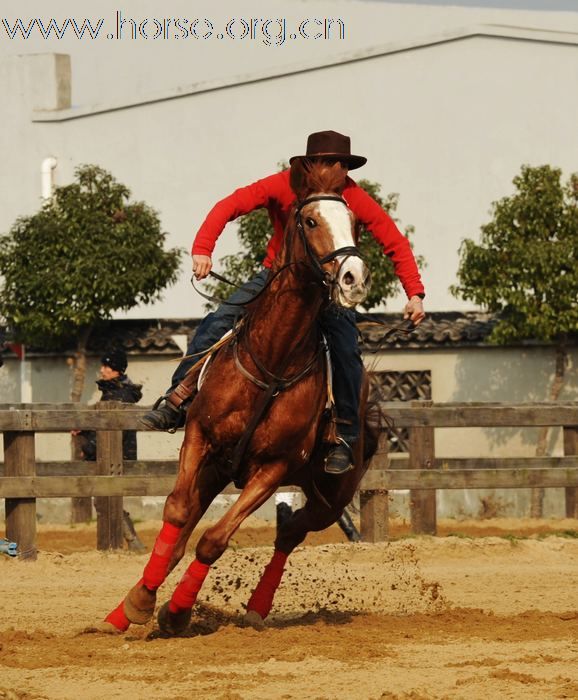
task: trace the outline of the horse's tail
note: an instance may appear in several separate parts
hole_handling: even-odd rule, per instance
[[[379,389],[371,372],[368,372],[369,391],[364,416],[364,435],[363,458],[366,465],[375,454],[379,446],[379,438],[383,434],[385,429],[391,429],[393,426],[393,420],[385,414],[381,406],[381,395]]]

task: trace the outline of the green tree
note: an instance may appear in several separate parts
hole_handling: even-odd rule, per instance
[[[240,218],[238,234],[241,245],[241,252],[233,255],[226,255],[219,260],[224,277],[237,284],[241,284],[250,279],[260,270],[265,257],[267,244],[272,234],[272,230],[267,211],[262,208]],[[383,303],[397,291],[399,282],[394,270],[392,261],[383,255],[382,247],[369,232],[362,228],[360,238],[359,248],[371,271],[372,277],[372,286],[365,305],[365,309],[371,309]],[[394,215],[398,205],[399,195],[392,192],[384,197],[380,195],[381,187],[378,183],[359,179],[358,184],[366,191],[387,211],[394,221],[398,222]],[[226,299],[232,292],[231,287],[224,282],[208,282],[207,286],[209,293],[219,299]],[[414,226],[405,226],[404,232],[408,240],[414,231]],[[423,266],[423,258],[417,257],[418,266]],[[215,304],[206,303],[207,310],[214,308]]]
[[[489,340],[497,344],[530,339],[538,339],[552,342],[556,356],[554,377],[549,392],[549,401],[556,401],[564,385],[567,362],[567,335],[578,330],[578,174],[572,175],[566,184],[561,183],[561,170],[548,166],[533,167],[525,165],[514,179],[515,193],[492,204],[492,221],[482,227],[480,244],[468,239],[461,244],[458,276],[459,284],[451,287],[451,292],[456,296],[471,300],[497,315],[498,319]],[[535,490],[532,500],[532,516],[539,517],[542,512],[543,490]],[[546,453],[548,428],[540,430],[536,450],[537,457]]]
[[[157,213],[143,202],[129,202],[130,191],[109,173],[95,165],[82,165],[75,172],[75,181],[67,186],[56,188],[54,195],[36,214],[18,219],[8,233],[0,237],[0,274],[3,278],[0,290],[0,311],[18,342],[44,349],[58,347],[73,341],[76,347],[73,364],[72,401],[80,401],[84,384],[88,339],[96,324],[111,317],[112,311],[123,310],[158,299],[162,290],[176,280],[182,250],[176,249],[165,251],[163,247],[167,234],[163,233]]]

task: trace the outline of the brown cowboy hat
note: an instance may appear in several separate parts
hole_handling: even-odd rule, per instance
[[[289,159],[290,163],[299,158],[306,158],[321,157],[334,158],[347,163],[350,170],[358,168],[362,166],[367,162],[367,158],[351,154],[350,138],[337,132],[330,130],[312,133],[308,137],[306,154],[303,156],[294,156]]]

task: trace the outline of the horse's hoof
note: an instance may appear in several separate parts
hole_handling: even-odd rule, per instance
[[[190,623],[192,613],[192,609],[185,609],[175,613],[171,612],[169,608],[169,601],[167,601],[159,610],[157,618],[159,628],[163,634],[173,636],[178,635],[186,630]]]
[[[130,622],[136,624],[143,625],[150,621],[154,614],[156,599],[156,594],[149,591],[141,584],[137,584],[129,592],[124,601],[124,613]]]
[[[243,618],[243,625],[260,631],[264,629],[265,625],[265,621],[260,614],[253,610],[248,610]]]
[[[115,625],[109,622],[105,621],[101,621],[95,625],[85,628],[83,631],[84,634],[88,634],[101,633],[111,635],[118,635],[123,634],[123,630],[118,629]]]

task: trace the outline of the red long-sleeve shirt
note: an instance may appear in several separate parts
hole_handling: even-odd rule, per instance
[[[269,267],[281,247],[285,228],[291,208],[295,202],[295,195],[290,185],[290,171],[286,170],[257,181],[250,185],[238,189],[215,205],[206,217],[195,238],[192,249],[192,254],[211,256],[218,238],[227,223],[260,207],[266,207],[275,233],[268,243],[264,266]],[[416,295],[424,296],[424,289],[413,253],[406,237],[402,235],[391,218],[372,197],[348,177],[346,185],[342,195],[348,206],[357,218],[383,246],[384,253],[392,259],[395,271],[401,282],[408,297]]]

